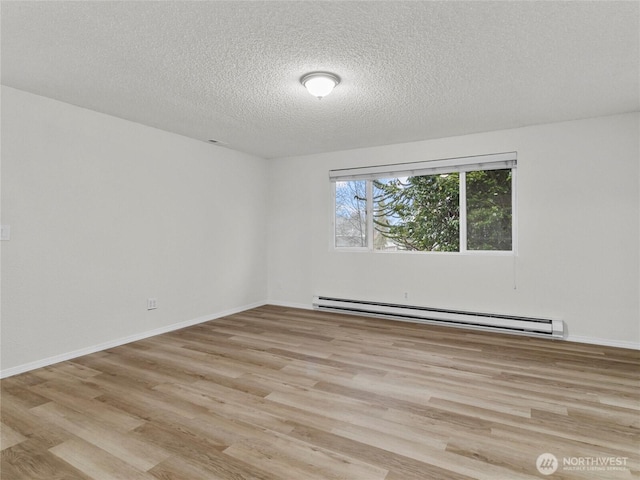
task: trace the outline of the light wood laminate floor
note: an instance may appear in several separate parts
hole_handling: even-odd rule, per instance
[[[479,479],[586,479],[639,478],[640,470],[639,351],[497,334],[267,306],[86,356],[2,380],[2,480],[41,479],[211,480],[220,479],[346,480]],[[548,476],[540,475],[535,460],[543,453],[552,453],[560,463],[556,472]],[[615,460],[615,469],[601,463]]]

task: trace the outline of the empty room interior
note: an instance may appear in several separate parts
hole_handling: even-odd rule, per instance
[[[1,1],[1,29],[1,471],[2,480],[67,479],[228,480],[631,479],[640,473],[640,2],[294,1]]]

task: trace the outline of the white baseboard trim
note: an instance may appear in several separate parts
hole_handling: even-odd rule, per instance
[[[173,324],[113,340],[96,345],[65,353],[46,358],[21,365],[0,370],[0,378],[5,378],[79,357],[112,348],[129,343],[177,330],[223,317],[231,315],[255,308],[265,305],[268,302],[258,302],[254,303],[185,321]]]
[[[311,304],[298,303],[282,301],[268,301],[267,304],[270,305],[278,306],[288,308],[295,308],[309,310],[313,310],[313,305]]]
[[[595,345],[606,346],[636,350],[640,350],[640,343],[636,342],[611,340],[589,337],[569,335],[566,339],[566,341],[580,343],[593,344]]]
[[[313,306],[308,304],[280,301],[266,301],[254,303],[185,321],[132,335],[96,345],[38,360],[14,367],[0,370],[0,379],[5,378],[75,358],[140,340],[184,328],[266,305],[272,305],[290,308],[296,308],[308,310],[313,310]],[[569,335],[565,341],[629,349],[640,350],[640,343],[627,341],[618,341],[589,337]]]

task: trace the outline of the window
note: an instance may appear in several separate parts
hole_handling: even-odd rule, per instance
[[[366,188],[366,181],[345,181],[343,182],[336,182],[335,191],[335,247],[367,247]]]
[[[338,248],[380,251],[420,251],[459,252],[514,251],[514,216],[516,153],[507,153],[436,161],[330,171],[330,178],[335,184],[334,246]]]

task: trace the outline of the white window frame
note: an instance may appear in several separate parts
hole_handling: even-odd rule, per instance
[[[406,254],[489,255],[517,255],[517,152],[502,153],[427,161],[332,170],[329,171],[329,177],[332,188],[332,223],[330,245],[332,250],[340,252],[370,252],[384,254],[395,254],[402,253]],[[373,209],[373,180],[381,178],[387,178],[450,173],[459,172],[460,248],[459,252],[415,251],[395,251],[375,250],[373,243],[374,226],[372,221]],[[512,250],[468,250],[467,245],[467,214],[466,191],[466,172],[496,169],[509,169],[513,172],[511,176],[512,236]],[[336,231],[336,221],[335,217],[336,203],[336,182],[351,180],[366,180],[366,203],[367,245],[363,247],[339,247],[335,245]]]

